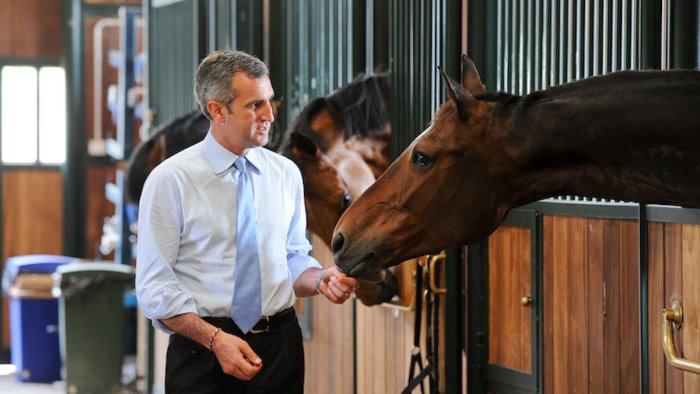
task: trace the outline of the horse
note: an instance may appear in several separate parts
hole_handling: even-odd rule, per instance
[[[358,278],[376,276],[379,271],[410,258],[480,241],[495,231],[512,208],[553,196],[570,195],[654,204],[700,207],[700,156],[700,71],[622,71],[553,87],[523,96],[487,92],[474,63],[463,55],[461,81],[457,82],[440,70],[446,85],[448,100],[438,108],[430,124],[340,218],[334,231],[331,247],[336,265],[343,271]]]
[[[389,78],[386,74],[367,75],[361,74],[352,81],[326,97],[319,97],[305,106],[285,133],[284,140],[278,152],[292,159],[300,168],[304,184],[304,195],[308,218],[307,225],[310,231],[318,236],[329,248],[333,229],[338,219],[350,203],[356,199],[389,165],[389,144],[390,132],[388,104]],[[209,129],[209,121],[198,109],[167,123],[159,129],[148,139],[135,148],[128,162],[126,179],[128,200],[138,203],[145,180],[152,169],[166,158],[203,139]],[[390,274],[386,276],[371,278],[372,282],[362,282],[355,294],[366,305],[374,305],[391,299],[397,292],[396,278]]]

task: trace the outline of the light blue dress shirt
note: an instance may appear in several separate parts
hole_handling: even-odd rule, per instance
[[[155,168],[146,181],[139,205],[136,286],[138,304],[144,315],[153,320],[155,326],[171,334],[158,320],[186,313],[194,313],[202,317],[230,317],[236,270],[236,189],[238,173],[232,165],[238,156],[222,147],[209,132],[203,141],[188,148],[166,160]],[[264,148],[255,148],[245,155],[251,165],[248,170],[255,200],[257,231],[262,283],[262,315],[272,315],[293,305],[296,299],[292,285],[307,268],[322,268],[310,254],[311,246],[306,237],[306,216],[303,195],[303,184],[299,169],[288,159]]]

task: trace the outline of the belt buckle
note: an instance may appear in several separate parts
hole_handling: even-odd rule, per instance
[[[263,316],[261,319],[261,321],[265,320],[266,325],[264,329],[251,329],[250,332],[254,334],[264,333],[270,331],[270,317],[268,316]]]

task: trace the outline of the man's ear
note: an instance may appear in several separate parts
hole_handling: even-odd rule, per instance
[[[224,115],[225,107],[223,103],[216,101],[212,100],[207,102],[206,107],[213,120],[216,120],[221,122],[225,119]]]

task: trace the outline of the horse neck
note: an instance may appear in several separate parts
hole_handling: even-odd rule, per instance
[[[700,189],[696,186],[700,171],[698,156],[700,145],[700,73],[685,72],[667,73],[636,72],[609,76],[589,83],[573,84],[523,98],[513,112],[513,126],[510,133],[509,149],[520,172],[515,189],[525,191],[514,195],[516,205],[558,195],[576,195],[628,201],[689,206],[700,206]]]

